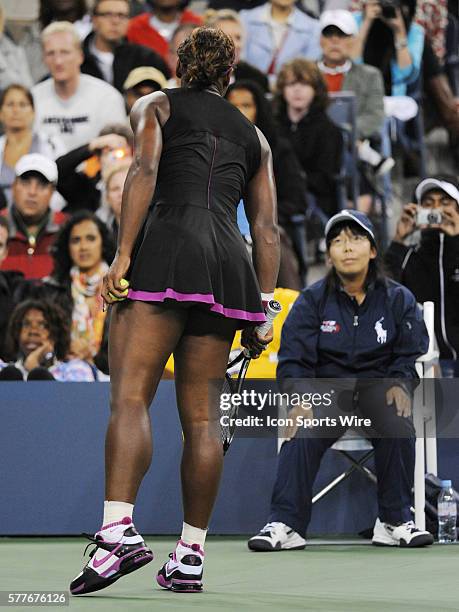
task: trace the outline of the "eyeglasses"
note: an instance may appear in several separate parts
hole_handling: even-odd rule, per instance
[[[94,16],[110,19],[118,19],[124,21],[129,19],[129,14],[116,12],[104,11],[106,12],[98,12],[94,13]]]

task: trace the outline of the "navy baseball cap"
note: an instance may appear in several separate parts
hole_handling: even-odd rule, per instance
[[[373,225],[367,215],[360,211],[356,210],[345,209],[331,217],[328,221],[325,228],[325,238],[326,238],[331,229],[337,224],[343,222],[354,222],[364,229],[374,243],[376,242]]]

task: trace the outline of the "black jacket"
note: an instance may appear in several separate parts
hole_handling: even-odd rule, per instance
[[[120,43],[114,50],[113,75],[114,80],[113,85],[118,91],[123,92],[123,85],[129,73],[134,69],[141,66],[150,66],[156,68],[162,72],[166,78],[170,78],[170,72],[168,67],[162,57],[149,48],[126,41]],[[82,72],[101,79],[104,79],[102,72],[100,71],[96,57],[90,52],[90,43],[96,34],[92,31],[86,38],[83,43],[84,61],[81,67]]]
[[[288,225],[292,216],[296,214],[304,214],[307,208],[306,189],[306,178],[292,145],[288,139],[284,137],[277,137],[275,140],[270,142],[273,158],[273,167],[276,184],[278,216],[279,222],[282,226]]]
[[[67,203],[64,211],[72,214],[78,210],[83,209],[95,212],[100,205],[101,193],[98,187],[100,180],[100,173],[94,177],[90,177],[82,172],[77,171],[77,167],[82,163],[94,155],[90,150],[88,145],[84,145],[65,154],[57,159],[58,175],[57,190],[63,197]]]
[[[427,230],[422,232],[419,245],[409,247],[399,243],[391,242],[385,256],[385,263],[388,271],[394,279],[402,283],[412,291],[418,302],[432,301],[435,305],[435,332],[440,352],[440,359],[457,359],[459,354],[459,236],[451,237],[436,230]]]
[[[306,176],[308,189],[316,198],[321,209],[330,217],[338,211],[338,202],[336,178],[340,172],[343,152],[343,141],[341,131],[328,117],[325,111],[311,109],[308,114],[303,117],[298,124],[292,123],[286,113],[277,116],[282,130],[282,135],[288,137],[291,142]]]

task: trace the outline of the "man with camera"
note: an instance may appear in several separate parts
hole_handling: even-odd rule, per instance
[[[415,191],[416,202],[405,205],[396,227],[395,235],[385,255],[385,263],[393,278],[408,287],[414,294],[418,302],[433,301],[435,305],[435,331],[440,353],[440,362],[444,377],[454,377],[459,376],[459,238],[459,188],[454,178],[440,176],[425,179],[418,184]],[[420,230],[420,240],[407,246],[405,242],[416,230]]]

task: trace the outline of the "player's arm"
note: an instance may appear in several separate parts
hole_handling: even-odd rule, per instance
[[[169,105],[167,97],[164,93],[158,92],[140,99],[134,106],[131,113],[131,124],[135,140],[134,157],[127,176],[123,192],[120,227],[117,252],[115,258],[105,279],[102,295],[106,302],[110,303],[114,301],[109,293],[117,297],[122,297],[124,288],[119,283],[129,269],[133,247],[146,215],[155,189],[158,169],[162,148],[162,134],[161,127],[167,119],[169,111]]]
[[[250,226],[251,235],[253,243],[253,261],[260,288],[263,293],[274,293],[278,275],[280,258],[280,246],[279,231],[277,223],[277,204],[276,189],[273,170],[271,150],[267,141],[263,134],[257,129],[261,145],[261,162],[258,170],[249,183],[245,201],[245,210]]]
[[[257,129],[261,147],[261,162],[258,170],[249,183],[245,201],[245,208],[250,227],[253,244],[252,257],[261,292],[265,294],[272,294],[276,286],[279,268],[280,256],[280,244],[279,231],[277,223],[277,202],[271,150],[267,141],[263,134]],[[245,329],[242,338],[242,344],[251,351],[253,356],[257,356],[272,339],[272,333],[267,334],[263,341],[255,334],[254,327]]]

